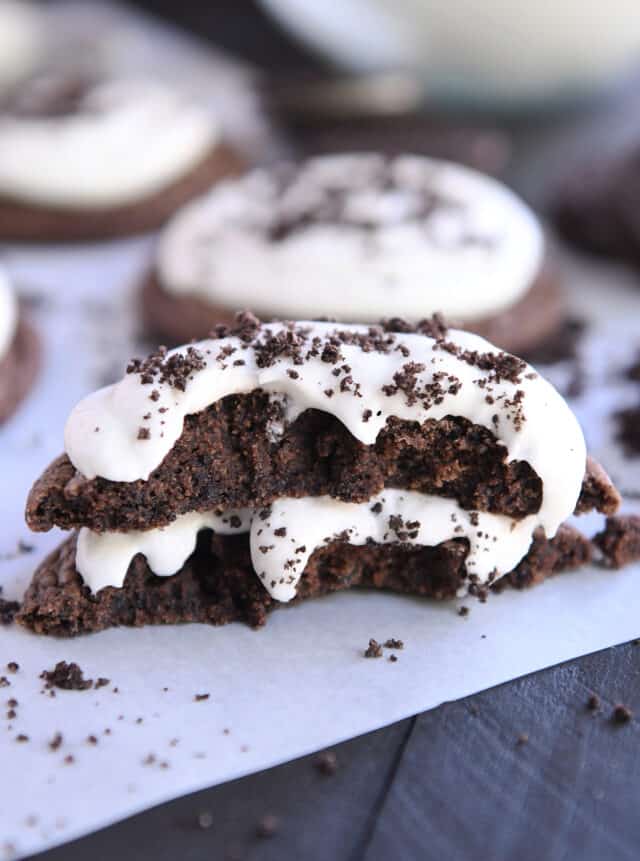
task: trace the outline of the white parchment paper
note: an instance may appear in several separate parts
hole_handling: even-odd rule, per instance
[[[611,573],[595,569],[561,576],[523,593],[507,591],[484,605],[466,599],[471,614],[461,619],[456,604],[442,606],[404,597],[362,592],[335,596],[273,614],[266,628],[257,632],[238,624],[219,629],[199,626],[113,631],[69,641],[39,638],[12,626],[0,631],[0,672],[11,684],[0,689],[0,855],[21,856],[72,839],[164,800],[282,762],[510,679],[640,635],[637,567]],[[45,342],[45,364],[37,386],[14,420],[0,430],[0,580],[6,597],[19,597],[36,565],[61,538],[60,532],[30,537],[23,522],[23,504],[33,479],[62,449],[63,424],[70,409],[85,393],[120,376],[127,358],[143,349],[136,342],[136,291],[152,250],[152,240],[146,239],[75,248],[5,248],[1,257],[16,279]],[[638,278],[622,268],[583,262],[564,255],[561,264],[574,307],[593,323],[583,343],[588,390],[573,404],[586,430],[589,446],[627,493],[626,508],[633,511],[633,496],[640,488],[640,461],[626,461],[612,439],[611,410],[632,401],[638,388],[619,375],[640,345]],[[61,660],[78,661],[88,677],[108,677],[110,684],[95,691],[44,693],[39,674]],[[369,638],[399,637],[406,643],[396,662],[362,659]],[[560,363],[550,371],[560,387],[565,386],[571,370]],[[19,700],[15,719],[4,719],[10,697]],[[33,553],[15,553],[20,539],[34,544]],[[62,745],[52,752],[48,743],[60,731]],[[21,667],[14,675],[4,669],[13,660]],[[597,529],[599,520],[590,516],[585,525]]]

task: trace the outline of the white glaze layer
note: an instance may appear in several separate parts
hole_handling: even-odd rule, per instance
[[[247,510],[234,513],[235,525],[230,525],[231,514],[187,514],[179,517],[168,527],[141,532],[96,534],[85,528],[79,532],[76,566],[94,593],[106,586],[121,587],[130,563],[138,552],[145,556],[151,571],[160,576],[169,576],[178,572],[195,548],[198,530],[208,528],[223,534],[249,532],[252,564],[263,585],[275,600],[287,602],[295,597],[299,581],[313,552],[339,537],[353,545],[398,543],[433,547],[452,538],[468,539],[467,573],[482,583],[511,571],[528,551],[537,517],[533,514],[518,522],[502,515],[465,511],[453,500],[409,491],[388,488],[365,503],[345,503],[329,497],[283,498],[276,501],[264,518]],[[382,508],[377,514],[374,508],[378,503]]]
[[[335,364],[323,360],[320,354],[326,341],[341,331],[352,337],[367,333],[367,327],[322,323],[264,324],[251,341],[245,343],[237,336],[199,342],[195,346],[205,366],[192,374],[182,392],[166,382],[143,385],[139,374],[127,374],[122,381],[91,394],[74,408],[65,427],[65,448],[74,466],[87,478],[101,477],[115,481],[146,480],[169,452],[181,434],[185,415],[199,412],[229,394],[249,392],[259,388],[285,400],[286,420],[291,421],[308,408],[318,409],[335,415],[359,441],[372,445],[390,417],[420,422],[455,415],[492,430],[507,450],[507,459],[527,461],[543,482],[543,499],[537,519],[549,537],[573,510],[579,494],[586,463],[586,444],[577,420],[557,390],[525,364],[517,382],[491,380],[491,370],[483,371],[424,334],[391,335],[388,352],[364,351],[359,344],[340,344],[341,359]],[[290,356],[280,356],[265,367],[260,367],[260,344],[270,333],[301,339],[303,354],[318,337],[319,350],[299,364]],[[415,375],[417,390],[429,390],[438,380],[442,390],[440,397],[410,399],[402,390],[388,395],[384,389],[413,362],[421,369]],[[471,333],[449,330],[447,337],[458,349],[491,353],[499,352],[490,343]],[[522,391],[521,421],[514,420],[514,401]],[[332,373],[347,364],[351,381],[343,390],[346,372]],[[180,348],[167,355],[184,354],[187,348]],[[140,438],[140,427],[148,431],[148,438]],[[449,391],[449,377],[457,384]]]
[[[146,557],[149,567],[157,576],[169,576],[175,574],[194,551],[198,532],[207,527],[220,534],[231,534],[249,531],[252,516],[247,512],[240,511],[226,514],[212,512],[184,514],[168,527],[146,531],[95,533],[84,527],[79,531],[76,556],[76,567],[92,590],[96,592],[107,586],[121,587],[129,565],[136,554],[141,553]]]
[[[137,201],[168,186],[192,169],[217,142],[218,130],[207,110],[190,102],[187,98],[159,82],[143,80],[113,80],[90,87],[79,110],[68,115],[45,117],[0,115],[0,195],[37,204],[73,209],[101,209]]]
[[[227,309],[249,308],[263,317],[311,318],[328,317],[340,320],[366,322],[396,315],[415,322],[436,312],[462,322],[497,313],[512,306],[530,289],[542,266],[545,246],[539,221],[523,201],[498,181],[460,165],[407,155],[388,162],[375,154],[321,157],[308,161],[283,185],[277,172],[255,171],[240,179],[226,181],[178,213],[167,227],[159,243],[156,271],[163,289],[175,295],[194,295]],[[299,225],[275,242],[270,237],[282,222],[295,223]]]
[[[18,308],[16,299],[8,275],[4,269],[0,268],[0,360],[6,355],[10,348],[16,331],[18,319]]]

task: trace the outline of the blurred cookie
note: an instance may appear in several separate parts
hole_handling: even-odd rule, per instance
[[[159,227],[176,209],[220,179],[239,170],[240,159],[223,139],[215,120],[208,111],[166,85],[150,80],[113,80],[93,82],[79,79],[45,77],[29,81],[5,100],[0,117],[0,240],[64,241],[84,240],[127,235]]]
[[[416,156],[387,157],[361,154],[313,158],[297,166],[283,165],[222,183],[175,215],[160,238],[154,265],[142,289],[143,314],[148,329],[174,343],[205,335],[217,323],[231,321],[236,310],[247,308],[264,318],[330,318],[348,322],[370,322],[399,316],[414,323],[439,311],[453,324],[479,332],[508,351],[523,353],[540,343],[558,326],[562,312],[561,292],[546,263],[543,231],[534,213],[512,192],[496,180],[460,165]]]
[[[31,388],[40,366],[40,347],[39,340],[34,330],[21,316],[16,299],[5,272],[0,269],[0,423],[6,421],[13,413]]]
[[[555,223],[559,230],[568,240],[593,253],[637,262],[640,258],[640,220],[638,216],[638,203],[640,199],[640,144],[614,154],[595,156],[581,162],[570,171],[556,192],[551,206]]]

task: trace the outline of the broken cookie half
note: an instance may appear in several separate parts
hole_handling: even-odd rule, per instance
[[[594,509],[612,515],[620,498],[603,470],[588,458],[581,428],[559,393],[527,364],[472,334],[447,329],[437,317],[412,328],[398,319],[376,327],[311,322],[264,324],[244,313],[232,329],[221,328],[205,341],[131,362],[122,381],[89,396],[74,409],[65,428],[65,451],[34,484],[27,505],[27,522],[38,532],[58,526],[75,532],[38,567],[17,620],[39,632],[71,635],[112,626],[191,621],[220,624],[237,619],[260,625],[275,606],[354,586],[367,586],[443,599],[466,593],[483,595],[501,578],[521,586],[589,561],[591,544],[564,521],[572,514]]]

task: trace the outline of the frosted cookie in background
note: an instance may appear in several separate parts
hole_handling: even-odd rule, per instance
[[[0,423],[5,422],[14,412],[31,388],[40,366],[40,347],[39,340],[35,332],[23,318],[8,275],[4,269],[0,268]]]
[[[577,158],[557,184],[550,202],[555,225],[566,239],[588,252],[610,258],[624,260],[636,266],[640,258],[640,223],[638,219],[638,168],[640,164],[640,138],[636,132],[634,137],[618,148],[608,152],[597,151]]]
[[[66,72],[35,77],[13,91],[0,116],[0,240],[67,241],[123,236],[157,228],[178,208],[221,178],[239,170],[240,158],[228,147],[213,113],[170,85],[146,78],[93,80]]]
[[[512,191],[494,179],[460,165],[419,156],[401,156],[391,159],[373,153],[313,158],[299,164],[252,171],[243,177],[223,182],[176,214],[160,236],[153,269],[143,287],[142,306],[147,328],[174,343],[205,335],[217,323],[229,321],[237,309],[248,308],[266,320],[280,317],[365,322],[397,317],[414,323],[439,311],[455,325],[477,332],[508,351],[522,353],[538,345],[558,327],[563,312],[560,291],[546,264],[544,233],[536,216]]]
[[[22,78],[32,73],[41,61],[44,44],[44,23],[43,16],[39,9],[27,2],[18,2],[18,0],[0,0],[0,96]]]

